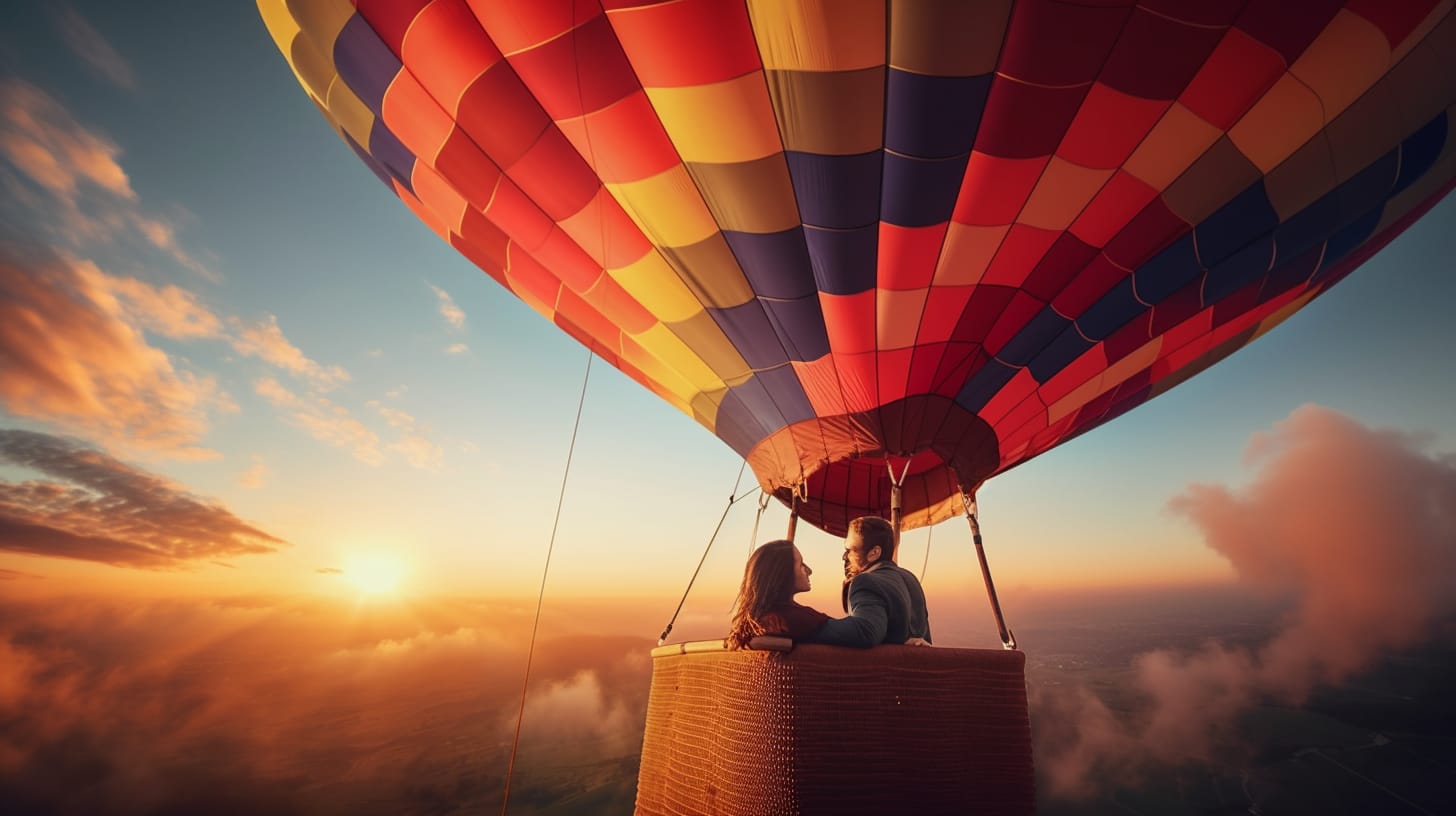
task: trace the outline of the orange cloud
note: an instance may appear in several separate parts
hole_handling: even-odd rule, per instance
[[[194,294],[175,285],[153,286],[133,278],[114,277],[103,272],[91,261],[75,261],[71,266],[77,277],[78,287],[91,301],[117,319],[125,319],[148,330],[172,339],[216,338],[222,334],[222,323]]]
[[[60,104],[35,86],[16,79],[0,82],[0,149],[13,164],[30,178],[64,200],[72,200],[85,185],[93,185],[121,199],[135,200],[137,196],[118,160],[121,150],[116,144],[81,127]]]
[[[417,428],[417,422],[413,416],[402,410],[383,405],[377,401],[372,401],[367,404],[376,410],[393,428],[400,429],[403,433],[403,438],[389,446],[390,450],[400,453],[414,467],[428,470],[439,469],[443,458],[443,450],[424,435],[423,431]]]
[[[146,568],[172,568],[221,557],[275,552],[285,542],[239,520],[223,506],[197,498],[175,483],[129,466],[101,452],[74,441],[28,431],[0,430],[0,462],[45,474],[59,481],[0,482],[0,549],[31,554],[96,561],[113,565]]]
[[[307,357],[283,335],[275,317],[270,315],[267,320],[256,324],[248,325],[239,320],[234,321],[237,335],[233,340],[233,346],[241,354],[256,357],[293,374],[307,379],[315,388],[328,389],[351,379],[347,371],[337,366],[325,367]]]
[[[385,458],[376,434],[351,415],[346,408],[335,404],[321,396],[301,397],[286,388],[275,379],[266,377],[256,381],[255,391],[278,407],[288,410],[288,420],[322,442],[351,452],[359,461],[372,465],[382,464]]]
[[[253,464],[238,477],[238,484],[246,489],[254,490],[264,488],[269,474],[269,469],[261,457],[256,455],[252,457]]]
[[[34,187],[28,187],[7,175],[5,179],[13,197],[26,200],[26,214],[38,231],[48,231],[75,245],[89,239],[110,239],[122,234],[138,236],[185,267],[212,281],[220,279],[216,272],[191,255],[177,243],[174,227],[162,219],[145,213],[120,161],[121,148],[105,136],[92,132],[75,120],[66,108],[42,90],[18,79],[0,80],[0,154]]]
[[[1211,642],[1191,653],[1153,650],[1133,660],[1135,709],[1119,716],[1087,689],[1038,688],[1033,693],[1033,722],[1039,723],[1038,763],[1056,795],[1080,796],[1135,779],[1143,769],[1208,758],[1219,740],[1230,733],[1238,716],[1263,699],[1298,706],[1319,686],[1340,683],[1392,653],[1423,644],[1435,633],[1437,624],[1456,610],[1456,459],[1427,454],[1423,437],[1369,428],[1330,410],[1307,404],[1249,443],[1248,462],[1261,468],[1253,482],[1241,491],[1213,485],[1191,485],[1169,507],[1201,528],[1208,546],[1228,559],[1244,586],[1287,601],[1292,611],[1274,636],[1256,649]]]
[[[216,319],[175,286],[157,290],[139,282],[108,277],[90,264],[37,255],[24,261],[0,250],[0,362],[0,405],[16,416],[64,422],[77,431],[116,446],[141,448],[179,458],[209,458],[217,455],[196,445],[206,431],[208,409],[228,410],[232,405],[213,377],[176,369],[167,354],[148,344],[134,319],[182,336],[215,331]]]

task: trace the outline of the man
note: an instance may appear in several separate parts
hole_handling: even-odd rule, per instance
[[[845,541],[846,611],[850,614],[846,618],[828,621],[813,639],[819,643],[866,648],[885,643],[902,643],[918,638],[927,643],[931,640],[924,592],[916,576],[893,562],[894,532],[889,522],[877,516],[863,516],[851,521]]]

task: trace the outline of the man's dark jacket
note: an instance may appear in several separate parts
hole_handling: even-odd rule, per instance
[[[848,618],[828,620],[812,640],[818,643],[866,648],[885,643],[899,644],[914,636],[931,640],[926,602],[922,587],[913,573],[888,560],[880,560],[855,577],[849,585],[847,596]]]

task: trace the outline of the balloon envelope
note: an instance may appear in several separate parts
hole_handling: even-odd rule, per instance
[[[395,0],[258,0],[264,21],[310,97],[363,162],[435,232],[531,307],[712,432],[748,460],[763,487],[833,534],[861,513],[889,514],[890,473],[904,474],[905,525],[926,525],[957,513],[965,490],[1170,389],[1269,330],[1357,267],[1449,192],[1456,169],[1456,13],[1434,0],[1073,3],[849,0]]]

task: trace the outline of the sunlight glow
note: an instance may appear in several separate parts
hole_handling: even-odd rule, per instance
[[[369,595],[389,595],[397,593],[405,573],[405,567],[401,560],[396,557],[377,554],[355,556],[349,559],[344,569],[344,577],[362,593]]]

